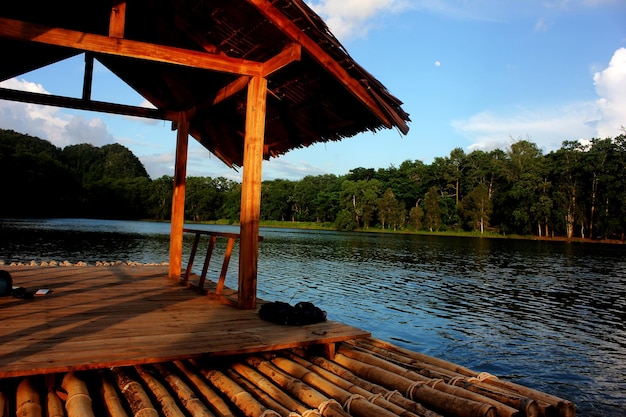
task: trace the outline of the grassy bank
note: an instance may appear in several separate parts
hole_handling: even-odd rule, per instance
[[[383,233],[388,234],[411,235],[461,237],[504,239],[531,240],[570,242],[616,244],[625,244],[625,241],[613,239],[594,239],[575,237],[569,239],[563,236],[540,237],[533,235],[505,234],[489,231],[482,234],[476,231],[435,231],[433,232],[421,230],[420,231],[383,229],[373,227],[366,229],[358,229],[353,232],[366,233]],[[260,221],[260,227],[284,228],[311,230],[321,230],[336,231],[334,223],[330,222],[316,222],[284,221]],[[211,222],[201,222],[205,224],[235,225],[225,220],[219,220]]]

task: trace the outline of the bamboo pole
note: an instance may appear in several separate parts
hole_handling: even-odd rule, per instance
[[[300,365],[317,374],[331,383],[354,395],[359,395],[365,398],[369,401],[385,409],[390,411],[395,415],[401,415],[404,417],[421,417],[402,407],[389,401],[379,394],[373,394],[361,387],[346,380],[341,377],[318,366],[294,354],[286,353],[289,358]]]
[[[228,405],[205,381],[201,376],[197,374],[194,368],[185,362],[179,361],[174,362],[178,369],[182,371],[196,390],[202,395],[205,400],[210,406],[214,413],[219,417],[236,417]]]
[[[355,345],[357,349],[382,358],[386,360],[404,367],[414,370],[423,376],[430,378],[443,379],[447,384],[457,386],[469,391],[492,399],[508,406],[524,412],[525,417],[535,417],[539,416],[541,410],[537,401],[508,390],[492,386],[487,387],[475,378],[467,377],[455,372],[422,362],[399,353],[394,352],[369,344],[365,341],[358,341]]]
[[[42,409],[40,401],[40,396],[32,378],[26,377],[18,385],[16,395],[16,417],[42,417]]]
[[[497,417],[496,408],[490,405],[450,394],[431,387],[423,383],[415,383],[421,381],[414,381],[403,376],[394,373],[388,370],[358,361],[339,352],[335,357],[336,362],[344,366],[356,374],[364,378],[369,379],[392,390],[397,390],[402,393],[406,393],[406,397],[411,398],[424,404],[429,407],[444,414],[449,414],[460,417],[473,417],[477,416],[490,417]]]
[[[95,417],[92,406],[92,401],[87,387],[84,381],[74,372],[70,372],[65,375],[62,382],[62,387],[67,393],[67,397],[65,405],[68,417]]]
[[[302,414],[306,413],[309,409],[302,403],[296,400],[287,394],[265,377],[247,365],[240,363],[234,363],[231,367],[236,372],[244,378],[252,383],[271,398],[285,408]]]
[[[433,411],[428,409],[421,404],[405,397],[395,391],[391,390],[379,385],[373,383],[356,375],[347,369],[337,363],[322,357],[310,357],[311,362],[323,369],[334,374],[359,387],[373,394],[381,395],[391,402],[409,411],[424,417],[441,417],[441,415]]]
[[[491,398],[475,393],[469,391],[462,388],[446,384],[443,380],[427,378],[417,373],[365,352],[358,351],[354,349],[346,349],[345,345],[339,350],[342,354],[357,361],[368,364],[387,371],[415,382],[421,386],[429,385],[433,388],[454,396],[490,405],[495,408],[498,416],[505,417],[515,417],[519,415],[519,410],[501,403]]]
[[[323,394],[299,380],[285,373],[269,362],[256,357],[251,356],[246,358],[247,363],[268,377],[275,383],[309,407],[317,408],[324,417],[349,417],[350,415],[343,410],[341,405],[327,397]]]
[[[275,357],[270,361],[280,369],[292,376],[306,383],[310,386],[323,392],[330,397],[338,401],[349,414],[353,414],[362,417],[397,417],[396,414],[369,401],[364,396],[357,394],[353,394],[336,385],[297,363],[288,359],[281,357]]]
[[[159,414],[155,408],[140,382],[137,381],[129,376],[125,369],[121,368],[111,368],[117,384],[127,400],[133,413],[133,417],[159,417]]]
[[[232,401],[241,411],[246,417],[255,417],[266,413],[267,409],[252,397],[252,395],[243,389],[232,380],[220,371],[211,369],[201,369],[202,374],[218,389]],[[279,416],[276,412],[275,416]]]
[[[295,413],[292,412],[251,382],[238,373],[233,369],[228,369],[227,374],[233,381],[250,393],[262,404],[268,409],[275,411],[277,413],[282,417],[287,417],[294,416]]]
[[[101,393],[104,405],[106,409],[107,413],[110,417],[129,417],[123,405],[116,389],[109,377],[104,372],[100,372],[101,382]]]
[[[187,411],[195,417],[215,417],[215,416],[196,395],[192,389],[179,377],[162,364],[156,363],[154,366],[162,377],[163,377],[170,387],[177,395],[182,404]]]
[[[47,413],[47,417],[65,417],[65,414],[62,400],[57,394],[55,388],[55,374],[46,374],[45,377],[47,392],[46,403]]]
[[[422,375],[431,378],[449,379],[464,375],[454,371],[439,367],[437,365],[425,363],[414,358],[411,358],[398,352],[391,351],[382,347],[375,346],[365,341],[353,341],[356,343],[348,343],[356,348],[364,350],[380,356],[386,359],[414,369]]]
[[[494,376],[486,378],[481,378],[483,374],[445,360],[396,346],[387,342],[374,338],[367,338],[367,342],[375,346],[382,347],[391,351],[399,352],[411,358],[414,358],[423,362],[435,365],[441,368],[451,370],[465,376],[480,379],[482,383],[514,392],[521,396],[536,400],[540,406],[546,412],[550,413],[550,409],[555,408],[560,417],[573,417],[576,415],[574,403],[556,396],[527,387],[508,381],[501,380]]]
[[[161,383],[152,372],[151,372],[144,366],[140,365],[136,365],[135,368],[141,378],[150,389],[161,406],[163,413],[168,417],[184,417],[184,413],[180,409],[174,399],[166,388]]]

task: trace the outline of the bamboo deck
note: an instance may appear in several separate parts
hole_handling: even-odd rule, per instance
[[[256,311],[242,311],[210,299],[166,278],[165,267],[3,267],[13,274],[14,284],[30,288],[51,288],[52,294],[28,300],[0,297],[3,324],[0,328],[0,416],[99,417],[159,417],[163,416],[338,417],[494,417],[575,416],[575,406],[571,402],[436,358],[410,351],[370,337],[367,332],[331,321],[307,326],[280,326],[260,320]]]

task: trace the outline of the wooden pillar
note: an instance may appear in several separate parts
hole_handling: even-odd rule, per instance
[[[178,123],[177,136],[175,168],[171,220],[170,243],[169,278],[179,281],[181,277],[182,265],[183,231],[184,223],[185,199],[186,177],[186,169],[188,153],[188,138],[189,126],[186,113],[180,112]]]
[[[264,77],[255,76],[250,79],[248,87],[244,150],[240,223],[239,283],[239,293],[238,302],[241,309],[256,309],[257,267],[259,226],[260,212],[262,167],[265,130],[266,98],[267,81]]]

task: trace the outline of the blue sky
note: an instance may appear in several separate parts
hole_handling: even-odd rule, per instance
[[[377,78],[400,100],[411,118],[409,134],[404,136],[395,130],[366,133],[345,140],[298,149],[264,163],[263,178],[269,180],[279,178],[297,180],[307,175],[346,174],[353,168],[386,168],[399,165],[406,160],[420,160],[428,164],[458,147],[468,153],[475,149],[505,149],[513,142],[521,139],[533,141],[546,153],[559,148],[564,140],[616,137],[626,128],[626,1],[617,0],[315,0],[309,3],[323,18],[354,59]],[[0,128],[11,129],[43,138],[60,147],[78,143],[91,143],[98,146],[116,142],[126,146],[142,161],[152,178],[174,174],[175,133],[167,122],[61,109],[0,100]],[[82,91],[83,56],[0,83],[4,87],[79,97]],[[142,105],[144,101],[102,67],[96,66],[92,99]],[[229,168],[191,139],[188,176],[218,176],[240,181],[241,173]]]

